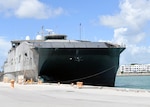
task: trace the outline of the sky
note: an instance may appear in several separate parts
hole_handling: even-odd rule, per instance
[[[52,29],[55,33],[62,34],[66,34],[68,37],[68,39],[83,40],[87,40],[96,42],[99,41],[99,42],[103,41],[115,43],[122,45],[122,44],[126,45],[126,49],[120,56],[120,64],[129,64],[133,63],[146,64],[150,64],[150,0],[0,0],[0,58],[1,58],[0,62],[0,66],[2,66],[7,57],[8,52],[11,47],[10,41],[15,40],[20,40],[25,39],[27,35],[31,39],[35,39],[37,34],[41,31],[42,25],[46,29]],[[81,31],[81,37],[80,34],[80,29]]]

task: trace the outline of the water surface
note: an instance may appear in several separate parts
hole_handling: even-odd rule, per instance
[[[125,88],[129,88],[144,89],[150,89],[150,76],[117,76],[116,78],[115,87]]]

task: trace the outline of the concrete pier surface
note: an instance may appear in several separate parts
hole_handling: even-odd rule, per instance
[[[23,85],[15,84],[13,89],[10,84],[11,83],[2,83],[1,81],[0,86],[0,106],[3,107],[150,107],[150,90],[146,90],[128,89],[108,87],[102,87],[84,86],[81,88],[77,88],[76,85],[72,86],[73,85],[57,84],[39,84]]]

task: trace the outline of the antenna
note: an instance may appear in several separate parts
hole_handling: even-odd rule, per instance
[[[51,29],[44,29],[48,32],[49,36],[50,34],[54,34],[53,30]]]
[[[80,41],[81,39],[81,34],[82,26],[80,22],[80,24]]]
[[[41,31],[42,34],[42,38],[44,35],[44,26],[42,26],[42,33]]]

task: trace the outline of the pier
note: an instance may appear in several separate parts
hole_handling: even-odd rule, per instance
[[[10,83],[2,83],[1,81],[0,86],[0,96],[1,106],[6,107],[34,107],[48,106],[55,107],[113,107],[111,106],[118,107],[149,107],[150,105],[150,90],[129,89],[121,88],[110,87],[92,86],[87,86],[83,85],[81,88],[77,88],[77,86],[72,84],[68,85],[64,84],[37,84],[23,85],[15,84],[14,88],[10,88]]]

